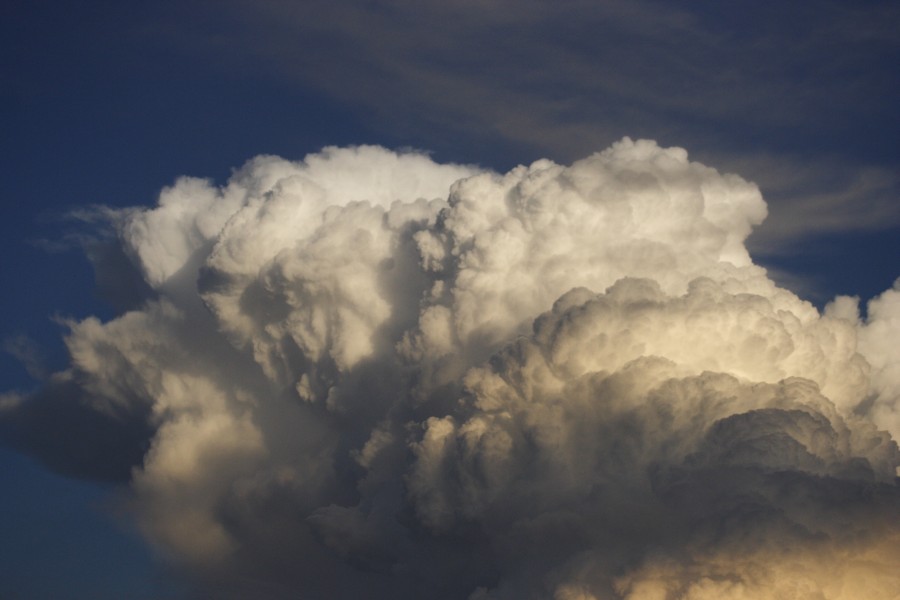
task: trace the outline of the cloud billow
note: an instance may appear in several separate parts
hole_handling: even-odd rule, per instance
[[[120,293],[147,299],[106,323],[93,318],[68,324],[71,364],[32,395],[5,394],[0,419],[5,439],[69,475],[128,481],[130,509],[144,534],[211,597],[415,597],[501,599],[893,598],[900,581],[894,569],[900,555],[898,418],[897,289],[873,300],[863,321],[854,298],[839,297],[823,312],[772,282],[746,251],[745,240],[767,212],[756,185],[689,160],[685,151],[627,139],[567,167],[545,160],[501,174],[376,147],[328,148],[297,163],[266,155],[247,162],[223,187],[184,177],[162,192],[157,207],[106,213],[142,289]]]

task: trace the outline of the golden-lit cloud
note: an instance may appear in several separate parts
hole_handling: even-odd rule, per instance
[[[328,148],[297,163],[266,155],[249,161],[223,186],[184,177],[162,192],[156,207],[103,211],[119,261],[95,261],[99,279],[135,301],[106,323],[94,318],[68,323],[69,365],[31,395],[4,396],[0,422],[5,438],[66,474],[128,482],[130,511],[144,534],[213,597],[415,597],[497,599],[893,598],[900,584],[898,446],[900,291],[889,290],[871,302],[862,320],[856,298],[838,297],[823,312],[772,281],[746,250],[746,239],[768,214],[757,185],[690,160],[684,150],[626,138],[567,167],[545,159],[501,174],[376,147]]]

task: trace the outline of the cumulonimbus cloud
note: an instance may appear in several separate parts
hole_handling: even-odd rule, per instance
[[[853,298],[838,298],[823,312],[771,281],[743,244],[767,210],[754,184],[690,161],[685,151],[627,139],[567,167],[545,160],[501,174],[373,147],[328,148],[297,163],[269,156],[252,159],[223,186],[184,177],[162,192],[157,207],[109,212],[119,261],[97,261],[97,269],[132,269],[131,278],[99,273],[101,281],[137,282],[119,296],[144,299],[106,323],[93,318],[68,324],[71,364],[32,395],[5,395],[0,415],[4,437],[68,474],[128,481],[132,514],[147,537],[214,597],[416,597],[494,599],[894,598],[900,585],[898,446],[900,290],[889,290],[871,302],[864,321]]]

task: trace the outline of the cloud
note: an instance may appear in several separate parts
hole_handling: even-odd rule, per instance
[[[742,122],[749,129],[807,131],[820,128],[828,115],[875,113],[892,120],[882,69],[873,69],[872,60],[896,55],[898,48],[893,33],[899,14],[891,3],[876,2],[863,8],[839,1],[799,8],[767,7],[745,3],[738,21],[733,12],[648,2],[570,2],[563,8],[532,0],[455,3],[391,1],[375,6],[363,2],[331,3],[248,2],[234,0],[219,4],[214,27],[183,29],[189,17],[206,6],[201,2],[172,15],[156,15],[162,23],[152,34],[234,67],[229,58],[237,49],[246,68],[320,91],[345,104],[379,112],[394,132],[412,122],[427,123],[442,129],[492,132],[487,136],[570,160],[625,133],[635,124],[681,137],[696,134],[698,124],[708,136],[722,135],[715,124]],[[392,102],[381,100],[389,89]]]
[[[756,156],[725,162],[727,167],[743,174],[759,184],[768,201],[772,218],[756,231],[748,246],[755,256],[788,256],[812,238],[829,234],[849,234],[854,232],[887,230],[899,226],[895,203],[900,184],[895,169],[882,167],[849,167],[841,161],[822,159],[815,166],[799,159],[786,156]]]
[[[897,401],[900,396],[900,355],[892,338],[896,329],[900,324],[900,278],[891,289],[887,290],[877,297],[869,301],[867,308],[867,316],[864,322],[859,321],[858,298],[852,297],[840,296],[826,307],[826,312],[857,323],[859,331],[858,336],[858,351],[866,357],[872,368],[870,392],[865,405],[865,410],[877,416],[878,422],[896,434],[900,427],[900,414]]]
[[[21,334],[16,336],[5,339],[2,345],[3,350],[19,360],[25,367],[29,375],[35,379],[42,379],[46,377],[47,371],[44,365],[40,350],[36,342],[27,336]]]
[[[268,78],[306,93],[320,94],[357,117],[379,135],[504,167],[545,155],[567,163],[625,136],[649,136],[690,146],[705,161],[759,183],[777,217],[758,230],[751,246],[758,257],[782,257],[817,235],[897,228],[897,118],[892,101],[900,50],[894,32],[900,23],[900,12],[891,2],[872,2],[863,7],[835,0],[802,7],[770,6],[748,3],[727,12],[701,5],[687,7],[648,1],[567,2],[563,8],[532,0],[453,3],[392,1],[378,4],[231,0],[218,3],[212,15],[204,2],[182,3],[178,11],[156,11],[142,25],[142,37],[234,75]]]
[[[141,530],[195,586],[201,597],[621,598],[794,597],[805,598],[892,597],[898,553],[898,359],[891,344],[900,326],[896,288],[871,301],[864,321],[854,298],[838,297],[824,312],[772,282],[746,251],[746,239],[768,214],[757,185],[690,160],[684,150],[628,138],[566,167],[545,159],[503,174],[375,147],[328,148],[297,163],[266,155],[249,161],[224,185],[183,177],[161,193],[157,206],[107,212],[108,252],[92,254],[99,277],[130,301],[113,320],[68,322],[70,365],[33,394],[6,394],[0,409],[2,438],[66,474],[128,482],[130,511]]]

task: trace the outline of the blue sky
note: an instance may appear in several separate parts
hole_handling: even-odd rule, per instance
[[[588,2],[412,2],[166,1],[149,3],[29,1],[6,2],[2,24],[2,214],[0,234],[3,284],[1,338],[20,351],[0,355],[1,390],[29,390],[35,385],[21,358],[34,349],[33,369],[53,371],[66,364],[57,317],[112,316],[117,309],[95,291],[92,270],[70,235],[81,227],[66,214],[86,205],[147,206],[181,174],[223,181],[249,158],[263,153],[298,159],[327,145],[373,144],[430,151],[437,162],[472,163],[500,171],[544,157],[566,164],[628,136],[686,148],[693,159],[759,183],[771,215],[748,242],[755,259],[779,282],[820,306],[838,293],[871,297],[890,287],[900,272],[900,111],[900,10],[894,2]],[[63,478],[7,448],[0,455],[3,476],[0,596],[12,598],[114,598],[178,597],[180,588],[125,522],[107,516],[117,494],[115,486]]]

